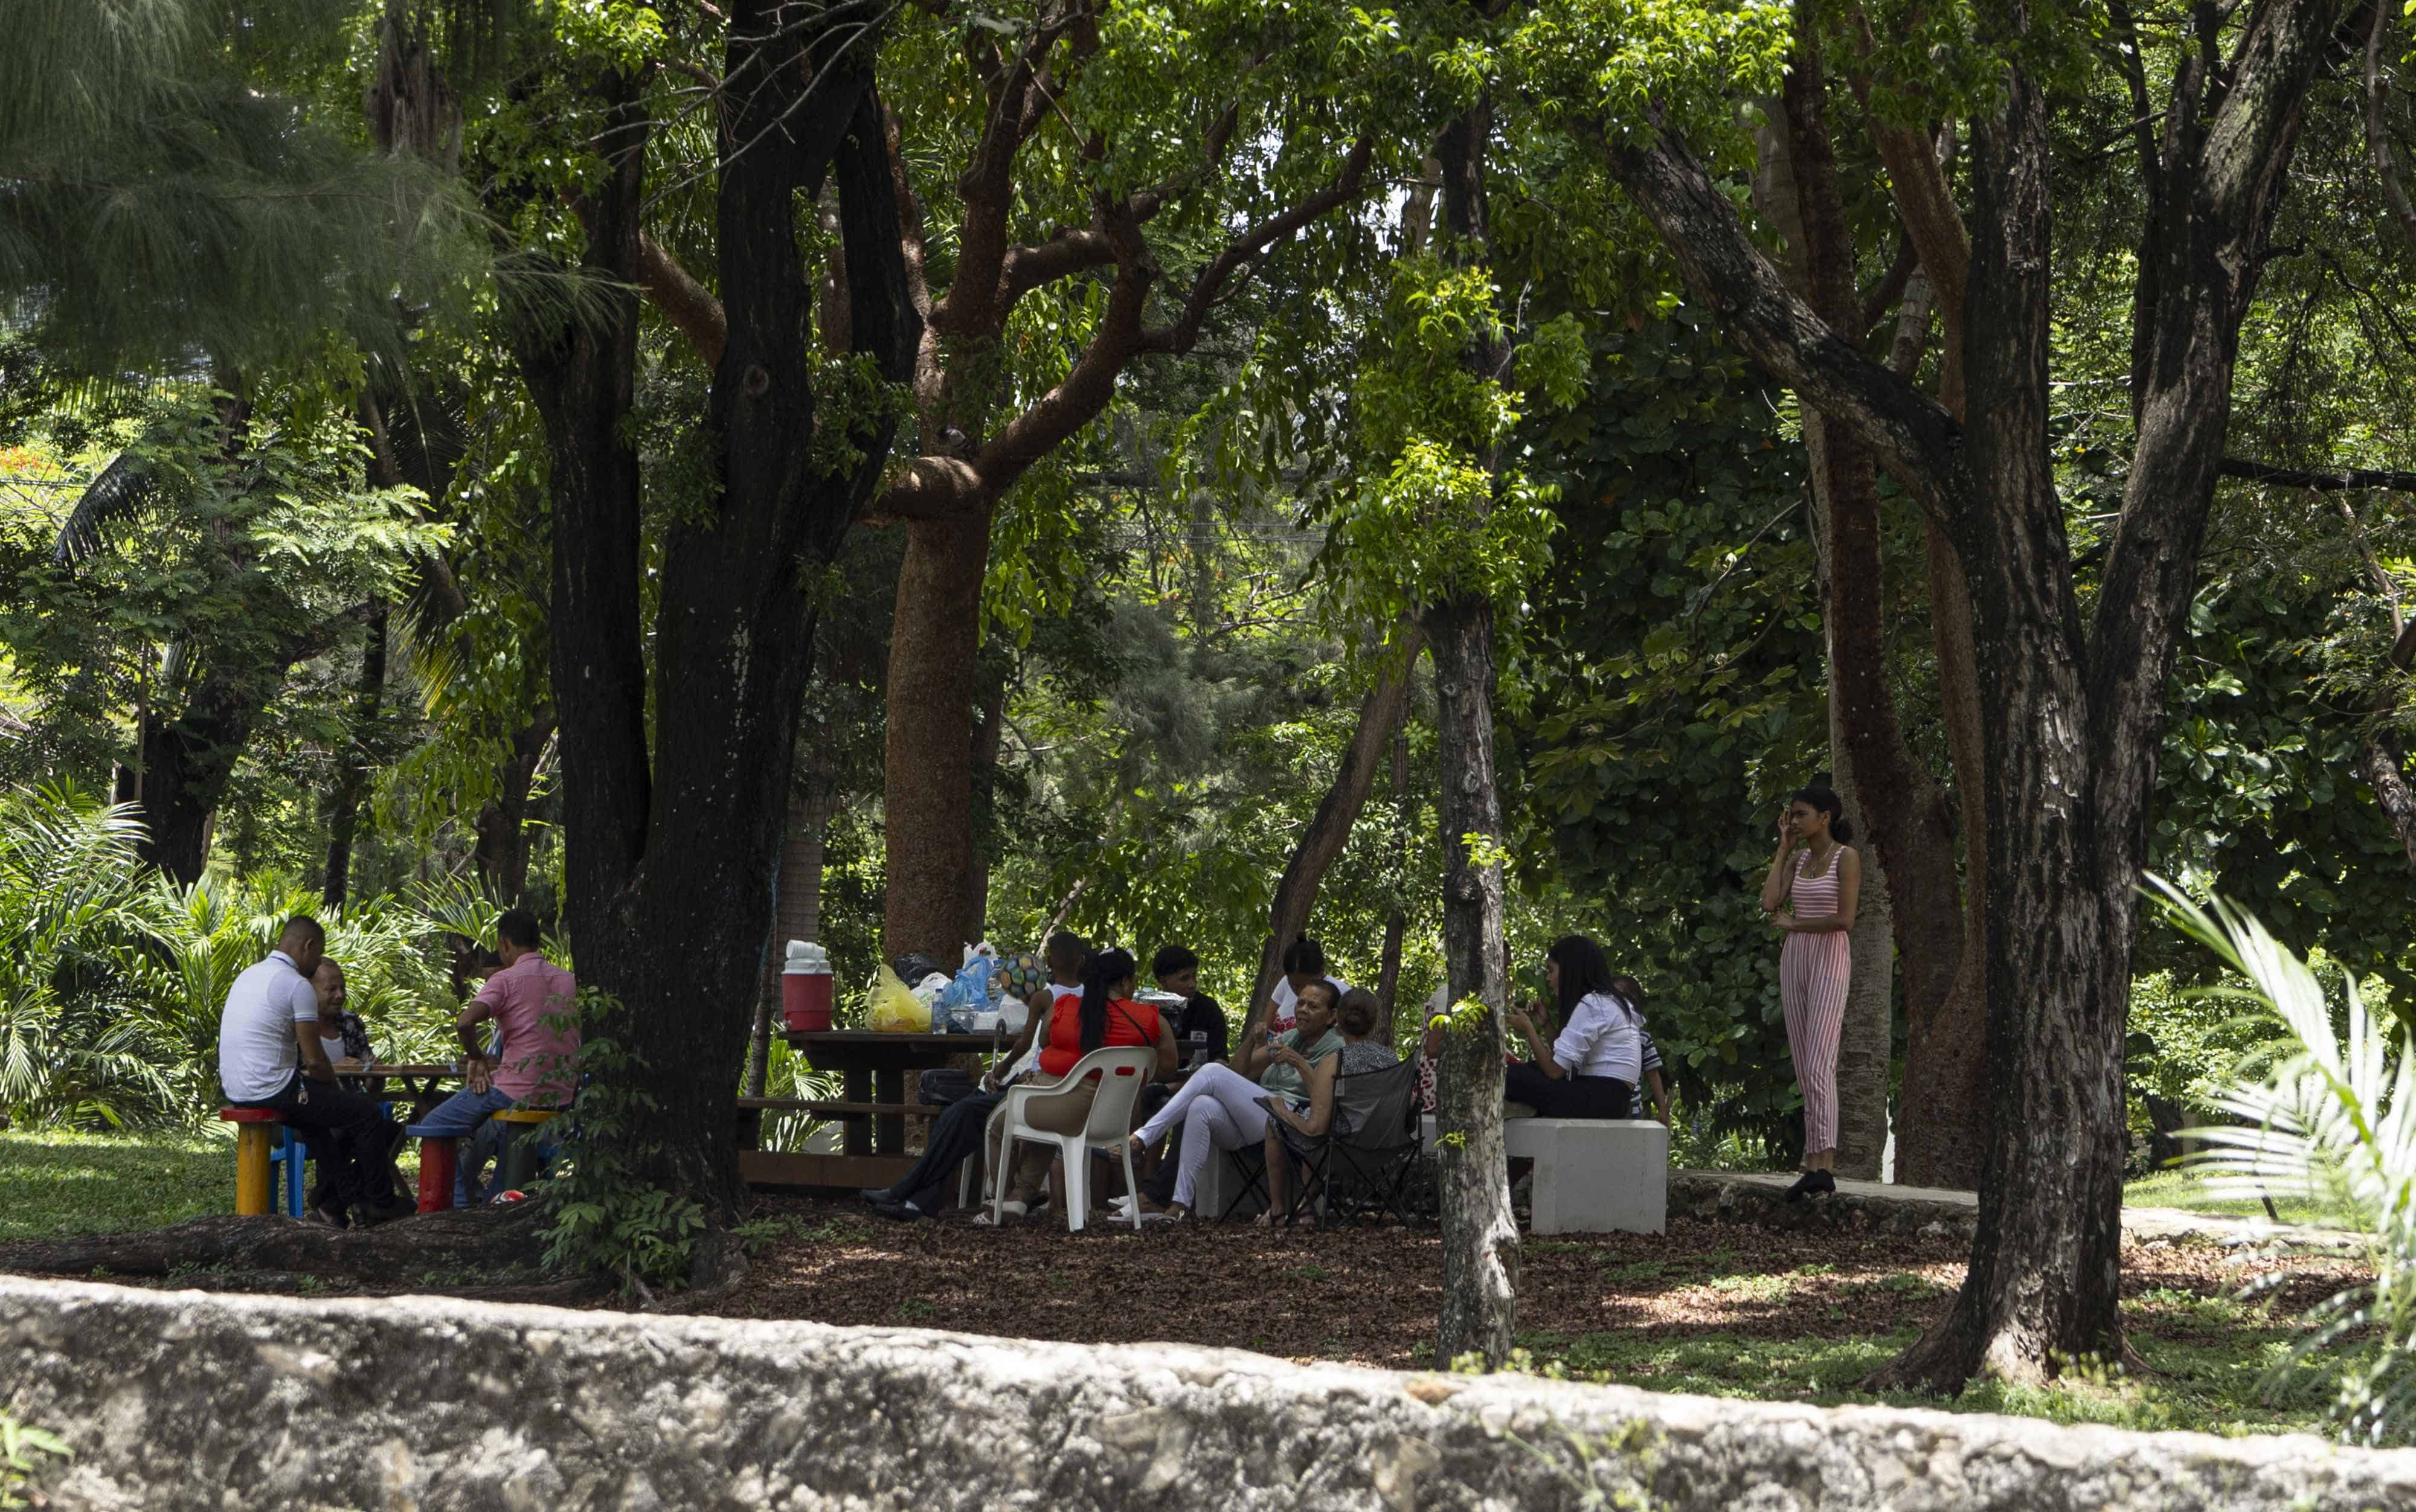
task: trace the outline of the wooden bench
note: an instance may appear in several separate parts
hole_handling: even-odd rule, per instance
[[[766,1113],[800,1113],[820,1118],[868,1117],[937,1116],[945,1110],[942,1105],[913,1103],[740,1097],[738,1100],[738,1145],[743,1151],[760,1149],[762,1116]]]
[[[1535,1161],[1530,1192],[1531,1228],[1533,1234],[1627,1232],[1666,1233],[1669,1129],[1656,1121],[1534,1117],[1505,1118],[1503,1129],[1508,1156]],[[1437,1120],[1427,1114],[1422,1125],[1427,1148],[1434,1148]]]

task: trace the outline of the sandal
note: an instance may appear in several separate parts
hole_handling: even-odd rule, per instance
[[[1005,1220],[1020,1220],[1028,1215],[1029,1206],[1021,1202],[1009,1200],[1001,1204],[998,1210],[1001,1215],[999,1222],[994,1225],[991,1209],[986,1206],[974,1217],[974,1223],[978,1226],[1002,1226]]]

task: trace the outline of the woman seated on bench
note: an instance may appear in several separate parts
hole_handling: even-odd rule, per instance
[[[1319,979],[1301,989],[1294,1006],[1295,1025],[1278,1035],[1258,1033],[1261,1020],[1255,1014],[1231,1066],[1212,1062],[1199,1068],[1167,1103],[1130,1137],[1134,1146],[1153,1144],[1179,1124],[1184,1128],[1172,1202],[1161,1210],[1144,1201],[1144,1209],[1178,1220],[1192,1213],[1200,1176],[1216,1152],[1238,1150],[1266,1140],[1269,1125],[1268,1103],[1278,1100],[1306,1115],[1321,1094],[1330,1108],[1331,1085],[1345,1040],[1334,1027],[1338,994],[1330,983]]]
[[[1529,1040],[1536,1059],[1508,1067],[1504,1078],[1504,1099],[1532,1105],[1539,1116],[1621,1119],[1630,1117],[1640,1064],[1640,1016],[1612,987],[1612,975],[1599,945],[1583,936],[1567,936],[1548,951],[1546,973],[1566,1024],[1555,1037],[1539,1028],[1527,1009],[1511,1013],[1506,1022]]]
[[[1353,987],[1343,995],[1337,1011],[1337,1024],[1344,1040],[1340,1053],[1319,1063],[1309,1081],[1309,1107],[1304,1112],[1270,1095],[1260,1099],[1271,1115],[1263,1140],[1270,1206],[1257,1219],[1260,1226],[1268,1226],[1288,1208],[1286,1190],[1291,1161],[1278,1124],[1310,1139],[1321,1138],[1331,1130],[1336,1085],[1339,1078],[1386,1070],[1399,1064],[1397,1053],[1377,1036],[1380,1025],[1390,1029],[1381,1000],[1368,989]]]

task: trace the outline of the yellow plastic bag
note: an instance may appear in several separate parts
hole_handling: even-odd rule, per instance
[[[873,1031],[905,1033],[928,1032],[930,1025],[929,1009],[917,999],[887,964],[879,967],[867,996],[866,1026]]]

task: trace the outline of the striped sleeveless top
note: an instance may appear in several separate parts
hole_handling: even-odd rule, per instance
[[[1797,918],[1820,918],[1837,914],[1839,906],[1839,864],[1843,849],[1839,847],[1832,852],[1824,874],[1817,877],[1807,875],[1810,860],[1809,850],[1798,852],[1789,895],[1792,914]]]

